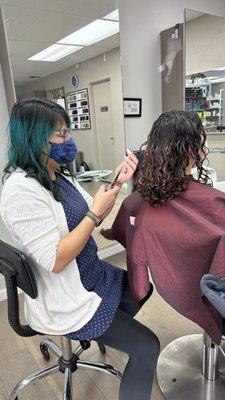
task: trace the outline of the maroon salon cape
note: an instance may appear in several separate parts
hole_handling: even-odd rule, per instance
[[[123,203],[112,226],[112,236],[127,249],[127,266],[130,285],[135,298],[140,302],[149,292],[149,280],[148,267],[157,290],[160,295],[177,311],[202,327],[217,344],[221,338],[221,331],[222,319],[216,310],[202,296],[200,288],[200,280],[204,274],[209,273],[221,277],[225,277],[225,194],[208,186],[194,181],[190,181],[188,188],[183,194],[161,207],[152,207],[141,199],[140,195],[136,192],[129,196]]]

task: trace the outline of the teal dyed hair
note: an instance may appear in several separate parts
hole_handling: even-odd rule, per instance
[[[11,114],[8,129],[9,129],[10,143],[8,151],[8,161],[4,171],[4,178],[19,167],[27,172],[26,176],[34,178],[43,186],[52,192],[55,199],[61,201],[56,183],[52,181],[45,166],[41,161],[42,154],[48,150],[49,138],[54,131],[59,129],[60,125],[65,121],[66,125],[70,128],[70,119],[63,107],[58,104],[45,99],[35,98],[29,98],[20,100],[14,104]],[[65,172],[62,168],[61,172]]]

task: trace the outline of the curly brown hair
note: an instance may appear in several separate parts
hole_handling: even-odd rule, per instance
[[[194,161],[198,174],[198,181],[204,184],[211,183],[207,170],[203,167],[203,162],[207,156],[205,143],[206,141],[206,135],[200,118],[198,114],[192,111],[172,111],[161,114],[154,123],[146,142],[143,144],[148,146],[146,146],[145,154],[136,183],[136,188],[143,199],[153,206],[163,206],[167,201],[171,200],[186,190],[191,176],[186,174],[185,170],[189,163],[190,155]],[[202,155],[198,154],[201,150]]]

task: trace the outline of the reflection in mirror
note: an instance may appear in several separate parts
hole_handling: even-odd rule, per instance
[[[125,149],[121,72],[119,38],[119,18],[116,1],[108,0],[100,0],[93,2],[74,0],[63,2],[61,0],[32,2],[28,0],[20,1],[6,1],[2,2],[2,8],[5,21],[9,52],[17,98],[32,97],[46,98],[55,101],[67,109],[71,122],[72,136],[76,142],[78,150],[75,167],[77,179],[88,193],[94,195],[103,181],[112,181],[114,168],[123,160]],[[106,227],[110,226],[122,201],[126,196],[126,189],[122,189],[112,213],[105,219],[101,227]],[[94,231],[95,238],[100,249],[106,246],[112,248],[112,244],[101,236],[99,228]]]
[[[201,119],[207,133],[210,166],[216,171],[218,181],[225,180],[224,164],[225,158],[225,140],[222,134],[225,130],[225,112],[224,108],[225,84],[225,18],[189,10],[185,10],[185,27],[186,49],[185,95],[185,109],[197,111]]]
[[[177,23],[176,25],[161,32],[161,61],[162,83],[162,112],[170,111],[174,109],[178,110],[183,109],[183,23]]]
[[[186,70],[185,105],[186,110],[193,109],[199,112],[204,125],[207,131],[215,131],[220,127],[224,125],[224,107],[223,103],[225,83],[225,57],[223,49],[225,42],[225,22],[224,18],[187,10],[186,15]]]

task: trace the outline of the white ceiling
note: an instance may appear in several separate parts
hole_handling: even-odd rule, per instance
[[[188,22],[192,20],[200,17],[207,14],[200,12],[192,10],[186,9],[185,12],[185,18],[186,22]]]
[[[16,85],[23,85],[35,80],[28,76],[37,75],[43,77],[56,72],[73,65],[97,56],[114,48],[119,46],[119,34],[114,35],[100,42],[82,49],[54,63],[35,61],[27,61],[28,58],[96,19],[101,18],[117,8],[117,4],[116,0],[0,0],[2,6],[5,23],[8,42],[9,53],[11,61],[14,79]]]

